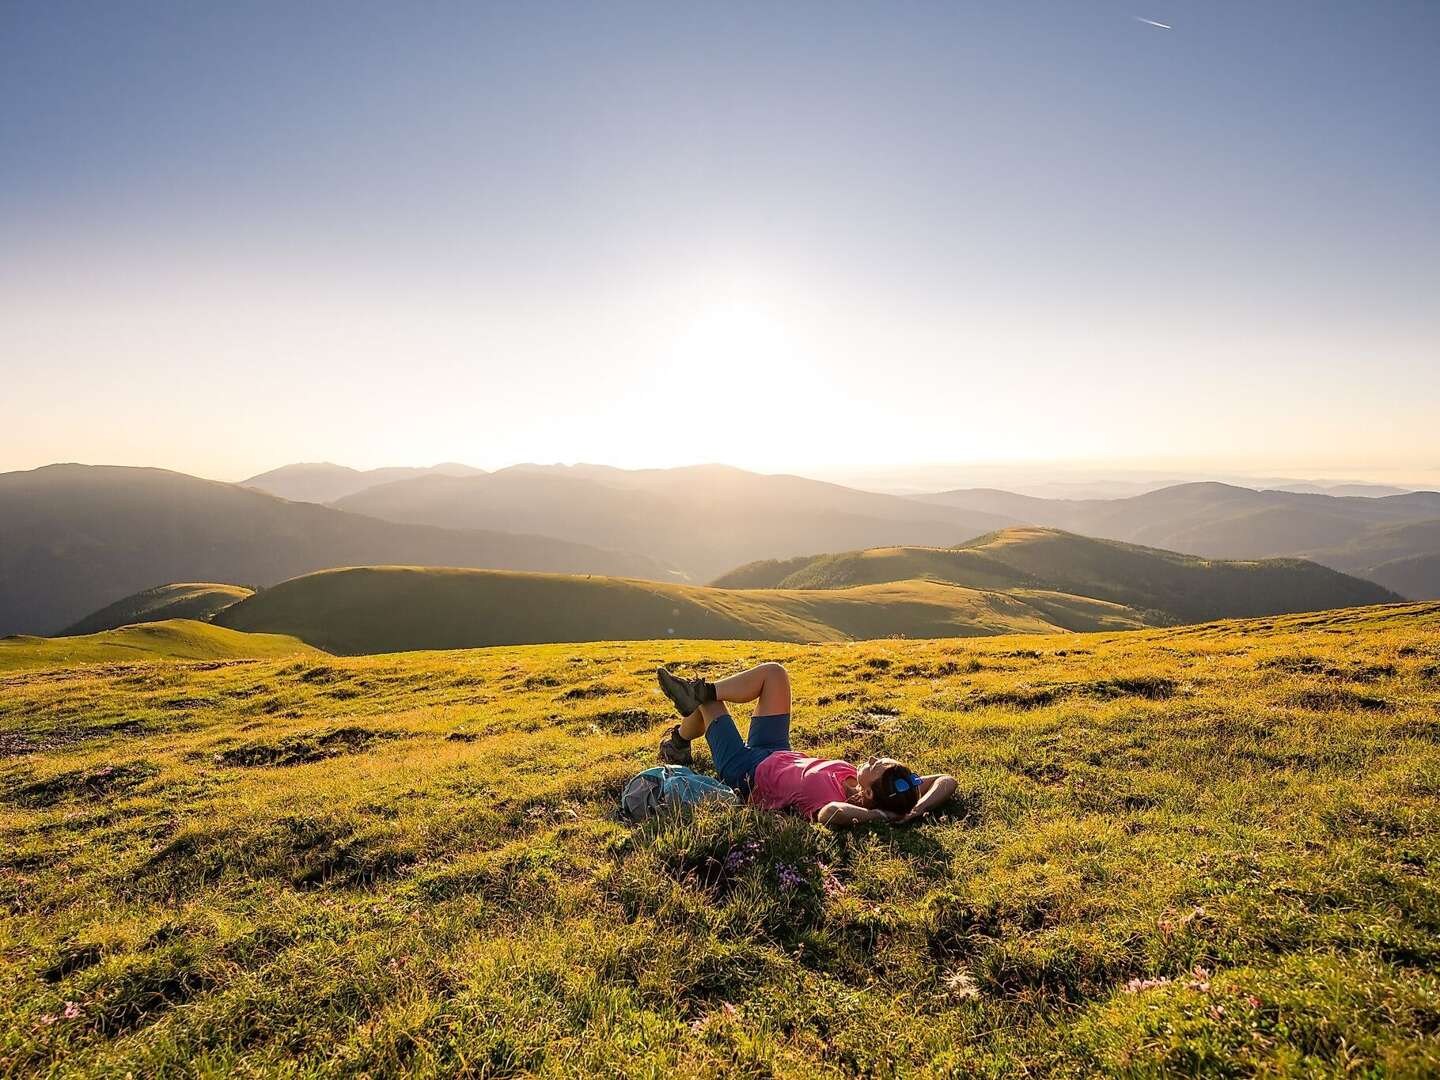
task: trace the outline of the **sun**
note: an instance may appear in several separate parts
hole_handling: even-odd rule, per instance
[[[741,386],[764,383],[782,392],[803,381],[799,351],[781,312],[760,302],[725,300],[706,304],[680,332],[670,356],[670,378],[683,386],[712,387],[719,383]]]

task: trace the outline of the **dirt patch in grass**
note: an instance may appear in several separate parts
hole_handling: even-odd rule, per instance
[[[352,888],[368,888],[380,881],[395,878],[420,860],[417,853],[370,839],[353,837],[338,842],[316,845],[310,849],[301,866],[291,877],[291,884],[298,888],[308,888],[329,885]]]
[[[1395,665],[1387,663],[1381,664],[1357,662],[1335,663],[1313,655],[1305,654],[1293,654],[1266,659],[1256,666],[1263,670],[1276,670],[1291,674],[1320,676],[1327,678],[1365,682],[1372,682],[1396,676],[1397,672]]]
[[[987,665],[972,657],[963,661],[947,660],[934,665],[909,664],[898,673],[905,678],[946,678],[964,674],[973,674],[986,669]]]
[[[213,989],[218,983],[216,979],[201,970],[195,958],[178,949],[154,956],[148,956],[120,974],[104,987],[105,995],[96,1008],[96,1024],[103,1033],[111,1037],[136,1030],[156,1020],[160,1015]]]
[[[1104,699],[1132,696],[1153,700],[1163,700],[1174,696],[1177,691],[1177,685],[1172,679],[1155,676],[1139,676],[1103,680],[1087,683],[1072,684],[1074,694]]]
[[[954,702],[953,707],[959,710],[965,711],[993,706],[1017,708],[1026,710],[1046,707],[1055,703],[1063,695],[1059,687],[1016,687],[1018,688],[996,691],[980,692]]]
[[[131,736],[141,734],[145,726],[138,721],[131,720],[91,727],[80,727],[72,725],[59,726],[43,731],[21,731],[13,730],[0,732],[0,758],[24,756],[30,754],[65,749],[85,742],[118,735]]]
[[[1313,711],[1389,711],[1394,705],[1386,699],[1358,693],[1341,687],[1324,686],[1304,689],[1286,696],[1284,703],[1292,707]]]
[[[965,711],[994,706],[1015,708],[1025,710],[1043,708],[1068,699],[1113,700],[1128,697],[1137,697],[1149,700],[1165,700],[1179,692],[1178,684],[1172,679],[1155,676],[1139,676],[1106,679],[1082,682],[1016,687],[993,691],[981,691],[963,698],[935,701],[935,706],[956,711]]]
[[[299,671],[298,681],[311,685],[322,685],[336,682],[349,677],[346,672],[328,665],[320,665]]]
[[[27,808],[48,808],[68,799],[93,799],[111,797],[125,793],[157,774],[159,770],[148,762],[134,762],[63,773],[53,777],[24,784],[9,792],[6,800]]]
[[[1414,719],[1401,721],[1393,725],[1389,730],[1391,735],[1396,738],[1412,738],[1432,742],[1440,743],[1440,716],[1435,719]]]
[[[73,973],[93,966],[99,962],[102,957],[102,950],[100,946],[92,943],[83,945],[70,943],[61,947],[55,960],[40,972],[40,976],[43,981],[53,984],[61,981]]]
[[[614,686],[602,683],[597,683],[586,686],[574,687],[559,695],[557,700],[568,701],[583,700],[623,693],[623,690]]]
[[[404,733],[376,731],[356,726],[347,726],[327,732],[299,734],[268,742],[256,742],[226,749],[210,755],[217,764],[235,767],[281,767],[310,763],[348,754],[365,752],[377,742],[404,737]]]

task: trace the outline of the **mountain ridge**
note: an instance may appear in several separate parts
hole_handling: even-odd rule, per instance
[[[614,470],[600,466],[520,466],[471,478],[419,477],[381,485],[337,501],[336,508],[394,521],[448,527],[509,528],[624,550],[643,550],[703,581],[749,559],[790,556],[799,551],[900,542],[950,544],[1013,523],[1009,518],[983,512],[931,506],[901,497],[871,493],[786,474],[763,475],[727,466],[706,465],[672,470]]]
[[[1440,548],[1427,534],[1417,531],[1412,546],[1396,552],[1388,528],[1440,521],[1440,493],[1420,490],[1379,496],[1317,494],[1266,489],[1255,490],[1217,482],[1193,482],[1119,499],[1066,500],[1033,498],[993,489],[959,489],[915,497],[923,501],[1007,514],[1031,524],[1052,527],[1097,538],[1117,540],[1213,558],[1243,559],[1302,556],[1344,572],[1362,575],[1386,561],[1366,548],[1388,549],[1388,559],[1440,555]],[[1440,597],[1440,574],[1420,576],[1410,583],[1412,598]]]
[[[1143,611],[1154,611],[1181,622],[1398,601],[1401,597],[1375,583],[1300,559],[1215,560],[1110,540],[1092,538],[1040,526],[1011,527],[947,549],[896,545],[739,567],[711,583],[720,588],[744,586],[802,589],[824,589],[918,578],[950,581],[967,587],[999,589],[1037,588],[1115,602]]]
[[[240,582],[265,586],[315,569],[386,562],[618,574],[661,578],[671,569],[649,557],[551,538],[495,531],[451,530],[381,521],[319,505],[286,500],[251,489],[164,470],[113,466],[58,465],[0,475],[0,633],[53,633],[130,594],[168,582]]]

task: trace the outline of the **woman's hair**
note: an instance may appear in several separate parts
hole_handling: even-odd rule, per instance
[[[904,765],[896,764],[886,768],[874,786],[874,807],[894,814],[903,815],[910,812],[916,805],[919,795],[920,778]]]

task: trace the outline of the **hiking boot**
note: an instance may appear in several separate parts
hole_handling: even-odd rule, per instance
[[[678,724],[669,730],[659,744],[659,758],[664,764],[689,766],[693,761],[691,742],[680,737]]]
[[[691,679],[682,679],[674,675],[662,666],[657,671],[657,676],[661,689],[672,702],[682,717],[687,717],[697,711],[702,703],[716,700],[714,685],[699,677]]]

